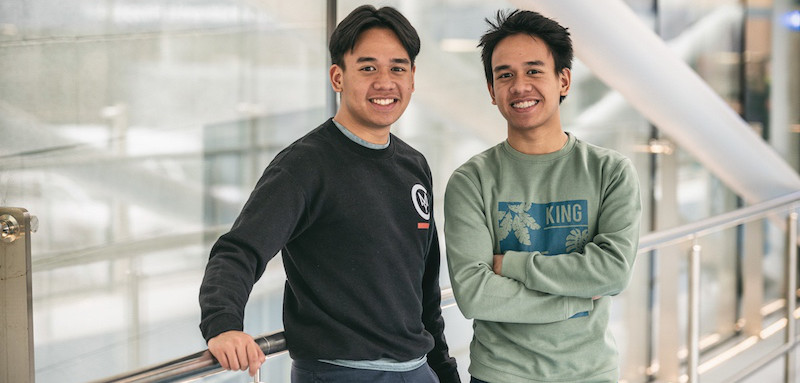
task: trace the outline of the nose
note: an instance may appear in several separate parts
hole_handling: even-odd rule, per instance
[[[521,76],[519,77],[515,77],[512,84],[511,83],[510,91],[515,94],[523,93],[528,92],[532,90],[532,86],[528,80]]]
[[[386,70],[381,70],[377,75],[373,84],[373,87],[378,90],[390,90],[394,88],[395,82],[392,80],[390,71]]]

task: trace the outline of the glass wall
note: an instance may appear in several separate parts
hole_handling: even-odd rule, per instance
[[[39,218],[40,230],[32,236],[36,377],[39,382],[81,382],[113,375],[199,351],[205,347],[199,331],[198,290],[211,243],[229,228],[265,166],[279,150],[327,119],[328,81],[325,3],[311,0],[238,2],[220,0],[59,2],[50,0],[6,0],[0,4],[0,173],[0,205],[24,207]],[[484,19],[517,2],[474,0],[399,0],[374,3],[398,7],[412,22],[422,37],[422,50],[417,60],[416,89],[410,106],[393,131],[427,156],[434,175],[435,216],[441,220],[444,187],[452,171],[470,157],[505,139],[505,122],[490,101],[476,44],[486,27]],[[788,83],[780,97],[798,101],[797,75],[773,70],[774,47],[787,50],[784,62],[798,58],[797,32],[774,28],[773,1],[687,0],[626,0],[643,22],[664,39],[723,99],[774,144],[793,166],[798,166],[796,146],[782,144],[797,139],[789,127],[799,124],[785,102],[773,101],[775,82]],[[740,199],[705,167],[633,108],[620,95],[597,79],[576,54],[571,92],[562,106],[563,127],[586,141],[622,152],[633,160],[639,173],[645,206],[643,233],[673,227],[741,207]],[[622,355],[622,378],[629,382],[646,382],[655,346],[650,327],[651,285],[658,282],[658,264],[640,256],[630,288],[615,300],[613,326]],[[703,317],[704,333],[733,334],[737,311],[737,233],[726,233],[706,261],[705,292],[716,305]],[[246,331],[256,335],[280,330],[284,272],[277,256],[255,289],[247,309]],[[449,343],[465,379],[472,324],[454,306],[445,310]],[[288,356],[270,359],[263,371],[264,381],[288,381]],[[779,273],[769,253],[765,259],[768,296],[778,296]],[[339,20],[362,1],[339,0],[336,12]],[[212,380],[241,381],[244,374],[222,374]],[[442,286],[449,286],[447,272],[442,272]],[[783,11],[797,3],[780,2]]]
[[[195,352],[205,347],[199,332],[198,288],[211,242],[229,227],[262,169],[277,151],[325,119],[326,55],[325,9],[316,1],[285,2],[281,1],[242,2],[194,0],[172,2],[112,1],[75,2],[10,0],[0,4],[0,117],[1,125],[0,205],[24,207],[41,219],[40,231],[32,237],[36,377],[39,382],[86,382]],[[265,278],[251,306],[248,328],[257,333],[281,328],[279,299],[281,283]],[[260,315],[260,306],[270,306],[269,315]]]

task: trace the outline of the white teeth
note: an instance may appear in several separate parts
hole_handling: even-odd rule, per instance
[[[396,100],[392,99],[371,99],[371,102],[381,105],[388,105],[394,102]]]
[[[526,101],[524,102],[520,102],[512,104],[512,107],[517,108],[527,108],[532,106],[538,104],[538,101]]]

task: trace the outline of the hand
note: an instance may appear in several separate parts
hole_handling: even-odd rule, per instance
[[[595,300],[597,300],[603,297],[601,296],[593,296],[592,298],[593,302]]]
[[[498,275],[503,275],[501,274],[502,268],[503,254],[495,254],[493,258],[493,269],[494,273]]]
[[[249,368],[249,375],[254,376],[266,358],[263,352],[250,335],[240,331],[227,331],[216,336],[208,341],[209,350],[225,370],[245,370]]]

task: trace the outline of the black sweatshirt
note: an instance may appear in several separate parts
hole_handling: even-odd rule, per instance
[[[284,294],[283,317],[288,348],[292,359],[376,360],[384,357],[405,362],[427,354],[428,362],[443,382],[458,381],[455,360],[450,357],[444,335],[444,322],[441,315],[439,278],[440,252],[433,216],[432,179],[426,160],[420,153],[392,134],[388,148],[379,150],[364,147],[347,138],[330,119],[280,152],[266,169],[229,232],[220,237],[212,249],[200,291],[201,319],[200,328],[206,340],[228,330],[242,330],[245,306],[254,283],[261,277],[268,261],[281,251],[287,278]]]

